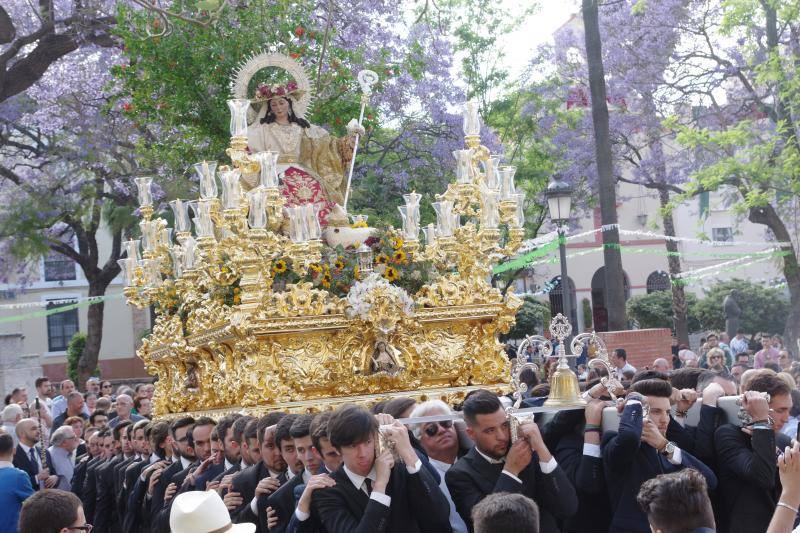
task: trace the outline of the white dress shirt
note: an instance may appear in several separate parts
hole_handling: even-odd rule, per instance
[[[450,506],[450,512],[449,519],[453,533],[467,533],[468,531],[467,526],[457,511],[445,481],[445,475],[446,473],[452,465],[447,463],[430,458],[429,461],[432,466],[436,469],[440,476],[440,481],[439,485],[440,489],[447,499]]]
[[[374,488],[374,483],[376,479],[376,469],[374,465],[370,471],[365,477],[351,471],[346,465],[343,465],[344,471],[350,481],[356,489],[368,492],[365,481],[366,479],[370,479]],[[388,507],[391,505],[391,497],[385,494],[379,492],[373,488],[368,497],[373,500]],[[410,466],[406,465],[407,472],[410,474],[416,474],[422,466],[421,460],[417,459],[416,463]],[[305,521],[310,517],[310,513],[305,513],[296,508],[295,513],[299,521]]]
[[[42,468],[41,455],[39,450],[34,447],[34,455],[36,459],[36,463],[40,472],[41,472]],[[28,459],[30,460],[31,455],[30,454],[31,447],[28,446],[21,442],[19,442],[18,445],[23,451]]]

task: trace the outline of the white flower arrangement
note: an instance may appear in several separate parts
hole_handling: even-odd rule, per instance
[[[405,290],[400,287],[393,285],[380,275],[372,272],[366,279],[353,284],[346,298],[346,313],[349,318],[357,317],[366,321],[370,319],[370,313],[375,302],[373,297],[394,301],[405,316],[413,316],[415,304],[413,300]],[[375,294],[376,290],[380,294]]]

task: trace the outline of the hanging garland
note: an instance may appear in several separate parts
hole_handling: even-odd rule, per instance
[[[54,308],[41,310],[25,314],[6,317],[0,317],[0,324],[14,322],[36,318],[45,317],[83,307],[110,300],[122,298],[124,294],[118,293],[116,294],[83,298],[76,302],[74,298],[66,300],[61,300],[38,302],[27,302],[23,304],[11,304],[0,306],[0,309],[20,309],[24,306],[31,307],[44,307],[55,302],[72,302],[72,303]]]

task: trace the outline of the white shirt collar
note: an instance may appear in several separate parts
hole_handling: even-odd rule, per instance
[[[304,484],[308,484],[309,481],[313,474],[311,472],[306,469],[304,469],[302,473],[303,481]]]
[[[367,478],[374,482],[376,478],[376,470],[374,464],[367,476],[362,476],[353,472],[344,464],[344,470],[346,474],[350,480],[356,488],[356,489],[361,490],[362,485],[364,484],[364,480]]]
[[[28,454],[29,456],[31,447],[30,447],[19,441],[18,445],[22,448],[23,451],[27,456]]]
[[[268,468],[269,477],[276,478],[276,479],[279,478],[282,474],[282,473],[274,471]]]
[[[480,450],[476,445],[475,448],[476,452],[482,456],[485,460],[491,464],[500,464],[505,462],[505,458],[499,459],[495,459],[488,456],[482,452]]]
[[[157,462],[161,459],[160,458],[156,453],[152,453],[150,456],[149,460],[150,464],[152,464]]]
[[[180,461],[181,463],[182,469],[185,469],[189,467],[192,463],[189,459],[182,457],[180,457]]]
[[[229,462],[227,458],[225,458],[224,463],[224,471],[226,471],[234,467],[235,466],[234,464]]]
[[[443,473],[448,471],[452,464],[430,458],[429,457],[429,462],[439,471]]]

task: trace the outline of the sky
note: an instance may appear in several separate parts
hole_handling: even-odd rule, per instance
[[[533,50],[540,44],[552,39],[553,32],[568,20],[571,15],[578,12],[580,0],[540,0],[541,7],[528,23],[520,26],[518,30],[508,35],[501,41],[506,55],[504,62],[513,77],[521,73],[533,55]],[[503,0],[503,3],[512,6],[518,5],[519,0]]]

